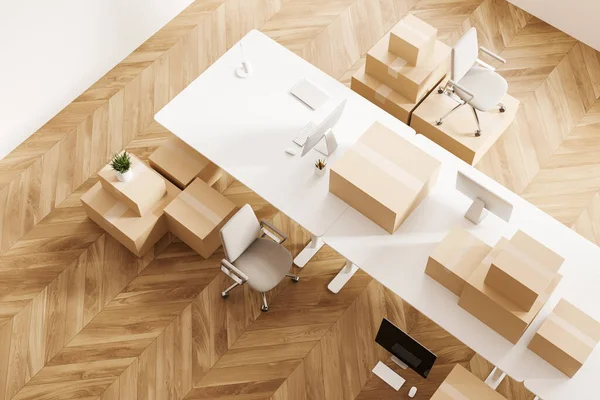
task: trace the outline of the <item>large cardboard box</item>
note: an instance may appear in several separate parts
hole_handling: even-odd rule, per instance
[[[456,364],[449,374],[436,391],[431,398],[431,400],[505,400],[507,399],[497,392],[459,364]]]
[[[165,195],[167,190],[164,178],[157,173],[132,154],[130,154],[131,160],[131,168],[133,175],[130,181],[124,182],[120,182],[117,177],[110,164],[101,169],[98,174],[102,185],[105,190],[128,206],[138,216],[144,216],[154,209],[157,202]]]
[[[528,347],[542,358],[569,377],[573,377],[584,363],[600,340],[600,323],[586,314],[562,298],[557,304],[552,312],[539,328]]]
[[[466,282],[458,303],[463,308],[512,343],[516,343],[543,306],[563,276],[556,274],[546,291],[537,298],[530,310],[526,311],[521,307],[491,286],[485,283],[485,279],[491,266],[492,262],[509,243],[507,239],[501,238],[499,242],[494,246],[489,254],[475,270]]]
[[[144,216],[140,217],[124,203],[107,191],[99,182],[81,197],[81,201],[88,216],[108,233],[137,256],[141,257],[168,231],[166,218],[163,211],[166,206],[180,193],[179,189],[167,181],[165,185],[167,192]]]
[[[422,65],[432,55],[437,34],[437,29],[409,13],[393,27],[390,32],[389,51],[404,59],[412,65]]]
[[[440,162],[429,155],[380,123],[375,122],[344,155],[332,165],[330,173],[329,190],[391,234],[394,233],[400,225],[420,203],[435,183],[440,166]]]
[[[209,257],[221,246],[219,231],[237,210],[236,205],[203,181],[197,178],[165,208],[169,230],[189,246],[205,258]]]
[[[429,258],[424,272],[459,297],[463,290],[466,281],[487,255],[488,255],[492,248],[480,240],[463,228],[456,228],[451,231],[434,250]]]
[[[208,183],[211,187],[219,178],[222,171],[205,157],[180,139],[176,137],[172,137],[164,143],[149,156],[149,165],[181,189],[183,189],[187,186],[197,177]]]
[[[366,73],[374,77],[394,90],[413,103],[417,103],[441,81],[449,70],[451,48],[436,39],[433,52],[420,66],[410,65],[406,60],[387,50],[390,34],[388,33],[381,39],[367,52],[366,63]]]

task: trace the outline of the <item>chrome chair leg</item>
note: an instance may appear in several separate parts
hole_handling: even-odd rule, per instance
[[[263,312],[267,312],[269,308],[268,307],[267,301],[266,298],[266,294],[263,292],[262,291],[263,305],[261,307],[261,311]]]
[[[291,278],[291,280],[295,283],[299,282],[300,278],[299,276],[293,274],[289,274],[289,273],[285,275],[290,278]]]
[[[465,105],[466,103],[465,104],[464,102],[459,104],[452,109],[443,116],[437,120],[436,121],[436,125],[438,126],[443,124],[443,120],[459,108]]]
[[[221,295],[223,298],[227,298],[229,296],[229,292],[233,289],[240,285],[240,284],[236,282],[236,283],[233,284],[224,291],[221,294]]]
[[[503,113],[506,111],[506,106],[505,108],[504,104],[500,103],[498,104],[499,108],[499,110],[502,114]]]
[[[477,129],[475,132],[475,136],[478,137],[481,135],[481,131],[480,122],[477,111],[473,106],[472,108],[477,124]]]

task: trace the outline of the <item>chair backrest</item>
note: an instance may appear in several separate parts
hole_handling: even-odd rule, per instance
[[[260,231],[260,224],[250,205],[246,204],[220,229],[220,236],[226,259],[233,263],[256,239]]]
[[[472,67],[476,61],[478,57],[479,48],[476,29],[472,27],[462,36],[452,49],[452,56],[451,79],[458,83]]]

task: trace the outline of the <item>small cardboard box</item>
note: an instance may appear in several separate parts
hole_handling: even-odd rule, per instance
[[[432,400],[505,400],[507,399],[497,392],[480,379],[459,364],[456,364],[449,374],[430,399]]]
[[[545,321],[544,321],[528,346],[532,351],[569,377],[573,377],[584,363],[600,340],[600,323],[586,314],[562,298]]]
[[[209,258],[221,245],[220,241],[219,230],[237,210],[236,205],[199,178],[197,178],[165,208],[169,230],[189,246],[205,258]]]
[[[88,216],[109,234],[122,244],[138,257],[142,257],[168,230],[167,223],[163,210],[179,193],[179,189],[167,181],[165,185],[167,192],[144,216],[140,217],[124,203],[107,191],[99,182],[81,197],[81,201]]]
[[[429,258],[424,272],[459,297],[464,289],[465,282],[488,254],[492,248],[464,229],[460,228],[456,228],[451,231],[434,250]]]
[[[545,303],[562,278],[560,274],[556,275],[544,293],[539,296],[529,311],[526,311],[520,306],[484,282],[493,261],[497,256],[509,243],[507,239],[501,238],[499,242],[494,246],[489,254],[475,270],[468,279],[459,300],[459,305],[512,343],[517,342]]]
[[[151,211],[167,191],[164,178],[154,171],[135,156],[130,153],[132,177],[130,181],[124,182],[118,180],[115,172],[109,164],[100,170],[98,174],[103,188],[125,204],[139,216],[144,216]]]
[[[523,308],[525,311],[529,311],[537,299],[547,288],[550,284],[556,273],[538,264],[538,261],[528,256],[528,254],[510,243],[501,251],[493,261],[484,282],[489,285]]]
[[[390,35],[389,32],[381,39],[367,52],[366,63],[366,73],[372,76],[397,92],[411,102],[418,103],[443,79],[449,70],[451,48],[436,39],[433,52],[420,66],[410,65],[406,60],[388,51],[388,46]]]
[[[164,143],[149,156],[149,160],[150,166],[181,189],[187,187],[197,176],[211,186],[219,179],[221,171],[216,165],[177,137],[172,137]]]
[[[330,172],[329,191],[340,198],[390,233],[394,233],[400,225],[420,203],[436,180],[440,162],[389,129],[376,121],[344,155],[333,164]]]
[[[432,55],[437,34],[437,29],[411,14],[409,14],[397,23],[390,31],[389,51],[406,60],[409,64],[418,66],[423,64]]]
[[[564,262],[564,258],[553,251],[521,230],[518,230],[510,240],[511,245],[521,250],[522,253],[526,253],[528,257],[536,261],[543,268],[553,272],[558,272]]]

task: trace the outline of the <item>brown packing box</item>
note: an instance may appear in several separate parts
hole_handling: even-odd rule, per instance
[[[545,292],[539,296],[529,311],[525,311],[518,305],[489,285],[485,284],[485,278],[490,268],[492,261],[509,243],[505,238],[501,238],[499,242],[494,246],[489,254],[475,270],[466,283],[458,303],[463,308],[512,343],[516,343],[543,306],[552,292],[563,277],[557,274]]]
[[[198,177],[212,186],[219,178],[221,174],[221,170],[213,163],[190,146],[177,137],[172,137],[164,143],[149,156],[149,160],[150,166],[180,188],[183,189],[192,182],[194,178]]]
[[[520,306],[526,311],[530,310],[537,299],[545,291],[552,281],[556,273],[538,264],[538,261],[528,256],[527,252],[518,248],[510,243],[502,250],[492,262],[491,266],[485,279],[485,283],[492,287]]]
[[[451,48],[436,39],[433,54],[419,66],[409,65],[406,60],[388,51],[388,45],[390,36],[389,32],[381,39],[367,52],[366,63],[366,73],[374,77],[394,90],[413,103],[417,103],[441,81],[449,70]]]
[[[432,157],[380,123],[375,122],[344,155],[332,165],[330,173],[329,190],[344,201],[390,233],[394,233],[400,225],[420,203],[434,184],[440,167],[440,162]]]
[[[109,234],[122,244],[138,257],[142,256],[168,231],[166,218],[163,211],[166,206],[176,197],[180,190],[168,181],[166,183],[167,192],[165,196],[157,201],[152,209],[142,217],[138,216],[122,202],[104,189],[100,181],[81,197],[82,204],[88,216]]]
[[[565,259],[547,247],[524,232],[519,229],[510,240],[511,245],[515,246],[528,254],[532,259],[537,260],[540,265],[553,272],[558,272]]]
[[[429,258],[424,272],[459,297],[463,290],[465,282],[488,254],[492,248],[464,229],[460,228],[456,228],[451,231],[434,250]]]
[[[527,347],[569,377],[573,377],[575,373],[579,370],[600,340],[600,323],[592,318],[562,298],[548,317],[542,324]]]
[[[456,364],[453,368],[450,373],[442,383],[430,399],[431,400],[505,400],[507,399],[497,392],[476,376],[459,364]]]
[[[225,223],[238,210],[235,204],[200,179],[197,178],[165,208],[169,230],[189,246],[205,258],[210,257],[220,246],[220,240],[219,231]]]
[[[404,59],[412,65],[422,65],[432,53],[434,48],[437,33],[437,29],[411,14],[409,14],[396,24],[390,31],[389,51]]]
[[[131,168],[133,175],[129,181],[125,182],[120,182],[117,177],[110,164],[101,169],[98,174],[102,185],[104,189],[124,203],[139,216],[144,216],[152,210],[157,202],[165,195],[166,190],[165,180],[157,173],[132,154],[130,154],[131,160]]]

